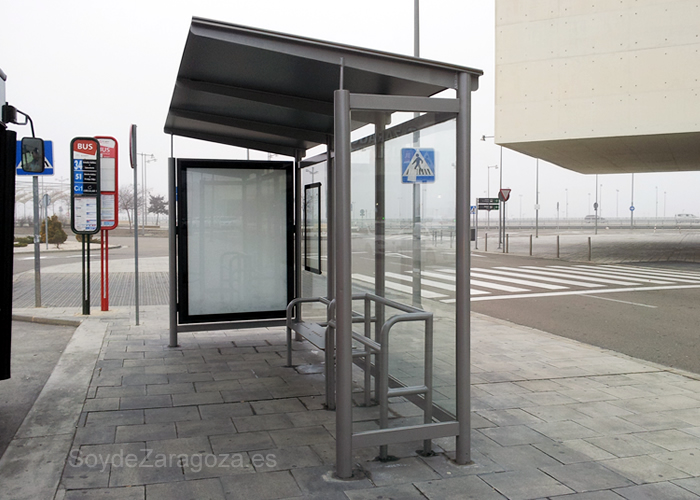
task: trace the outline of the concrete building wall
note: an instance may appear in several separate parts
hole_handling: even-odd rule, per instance
[[[698,170],[698,134],[700,130],[700,2],[676,0],[496,0],[496,143],[579,171],[592,172],[674,170]]]

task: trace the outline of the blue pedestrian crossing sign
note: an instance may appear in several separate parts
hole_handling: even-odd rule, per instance
[[[402,183],[430,183],[435,182],[435,152],[433,148],[404,148],[401,150],[402,160]]]

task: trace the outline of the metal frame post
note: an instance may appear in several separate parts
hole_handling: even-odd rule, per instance
[[[385,143],[384,139],[385,127],[385,117],[383,113],[378,113],[375,122],[375,237],[375,294],[381,297],[385,297],[385,244],[385,213],[386,209],[385,194]],[[375,307],[376,320],[375,325],[375,340],[379,340],[380,331],[384,323],[385,308],[383,304],[376,302]],[[375,398],[378,387],[376,383]]]
[[[352,293],[351,270],[351,217],[350,208],[351,198],[350,93],[346,90],[335,90],[334,95],[334,114],[336,185],[335,212],[336,254],[336,344],[337,372],[336,405],[336,471],[339,478],[350,478],[352,474]]]
[[[457,116],[456,147],[456,280],[456,388],[457,419],[459,430],[456,441],[456,450],[455,459],[458,464],[465,464],[471,462],[471,412],[470,389],[471,382],[470,363],[471,332],[470,325],[470,247],[469,243],[470,223],[469,215],[470,183],[471,124],[470,119],[472,83],[470,74],[460,72],[458,83],[459,112]]]
[[[176,203],[176,158],[170,157],[168,161],[168,182],[169,210],[168,214],[169,228],[168,236],[169,238],[169,293],[170,297],[169,304],[169,347],[178,347],[177,310],[177,247],[176,234],[177,230]]]
[[[335,298],[335,215],[335,188],[336,190],[334,161],[332,153],[334,143],[330,137],[327,142],[327,261],[327,297],[330,302]],[[335,354],[335,328],[329,325],[326,332],[326,348],[325,352],[326,374],[326,406],[328,410],[336,410],[336,377]],[[330,307],[327,312],[327,321],[332,320]]]

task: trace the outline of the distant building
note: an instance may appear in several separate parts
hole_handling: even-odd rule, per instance
[[[496,66],[495,139],[498,144],[581,173],[604,173],[700,170],[700,3],[696,1],[670,0],[496,0]]]

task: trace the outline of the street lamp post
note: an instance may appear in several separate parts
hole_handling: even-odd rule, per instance
[[[497,169],[500,167],[497,165],[488,165],[487,168],[487,193],[486,197],[488,198],[491,197],[490,192],[490,169],[495,168],[493,169]],[[490,210],[488,210],[487,213],[487,227],[490,228]]]
[[[147,195],[148,195],[147,188],[147,183],[146,168],[147,164],[153,162],[157,161],[154,155],[150,153],[137,153],[141,158],[143,166],[143,170],[142,175],[143,177],[142,182],[143,188],[142,186],[144,205],[142,228],[142,235],[145,235],[145,228],[147,221],[147,215],[148,211],[147,208],[148,204]],[[138,221],[135,221],[137,231]],[[138,202],[134,199],[134,203]]]
[[[503,147],[499,146],[500,150],[499,157],[499,195],[502,188],[502,176],[503,168],[502,170],[503,156]],[[505,216],[503,219],[503,228],[501,225],[501,218],[499,215],[499,244],[498,248],[500,249],[503,241],[505,239],[502,235],[505,235]],[[484,141],[488,138],[496,139],[492,136],[482,135],[481,141]],[[502,202],[503,206],[502,208],[505,209],[505,202]],[[499,200],[499,204],[501,203]],[[500,195],[499,198],[500,201]]]
[[[536,228],[536,232],[535,237],[538,238],[539,224],[539,207],[540,209],[539,202],[539,159],[536,159],[536,199],[535,210],[536,218],[535,216]]]

